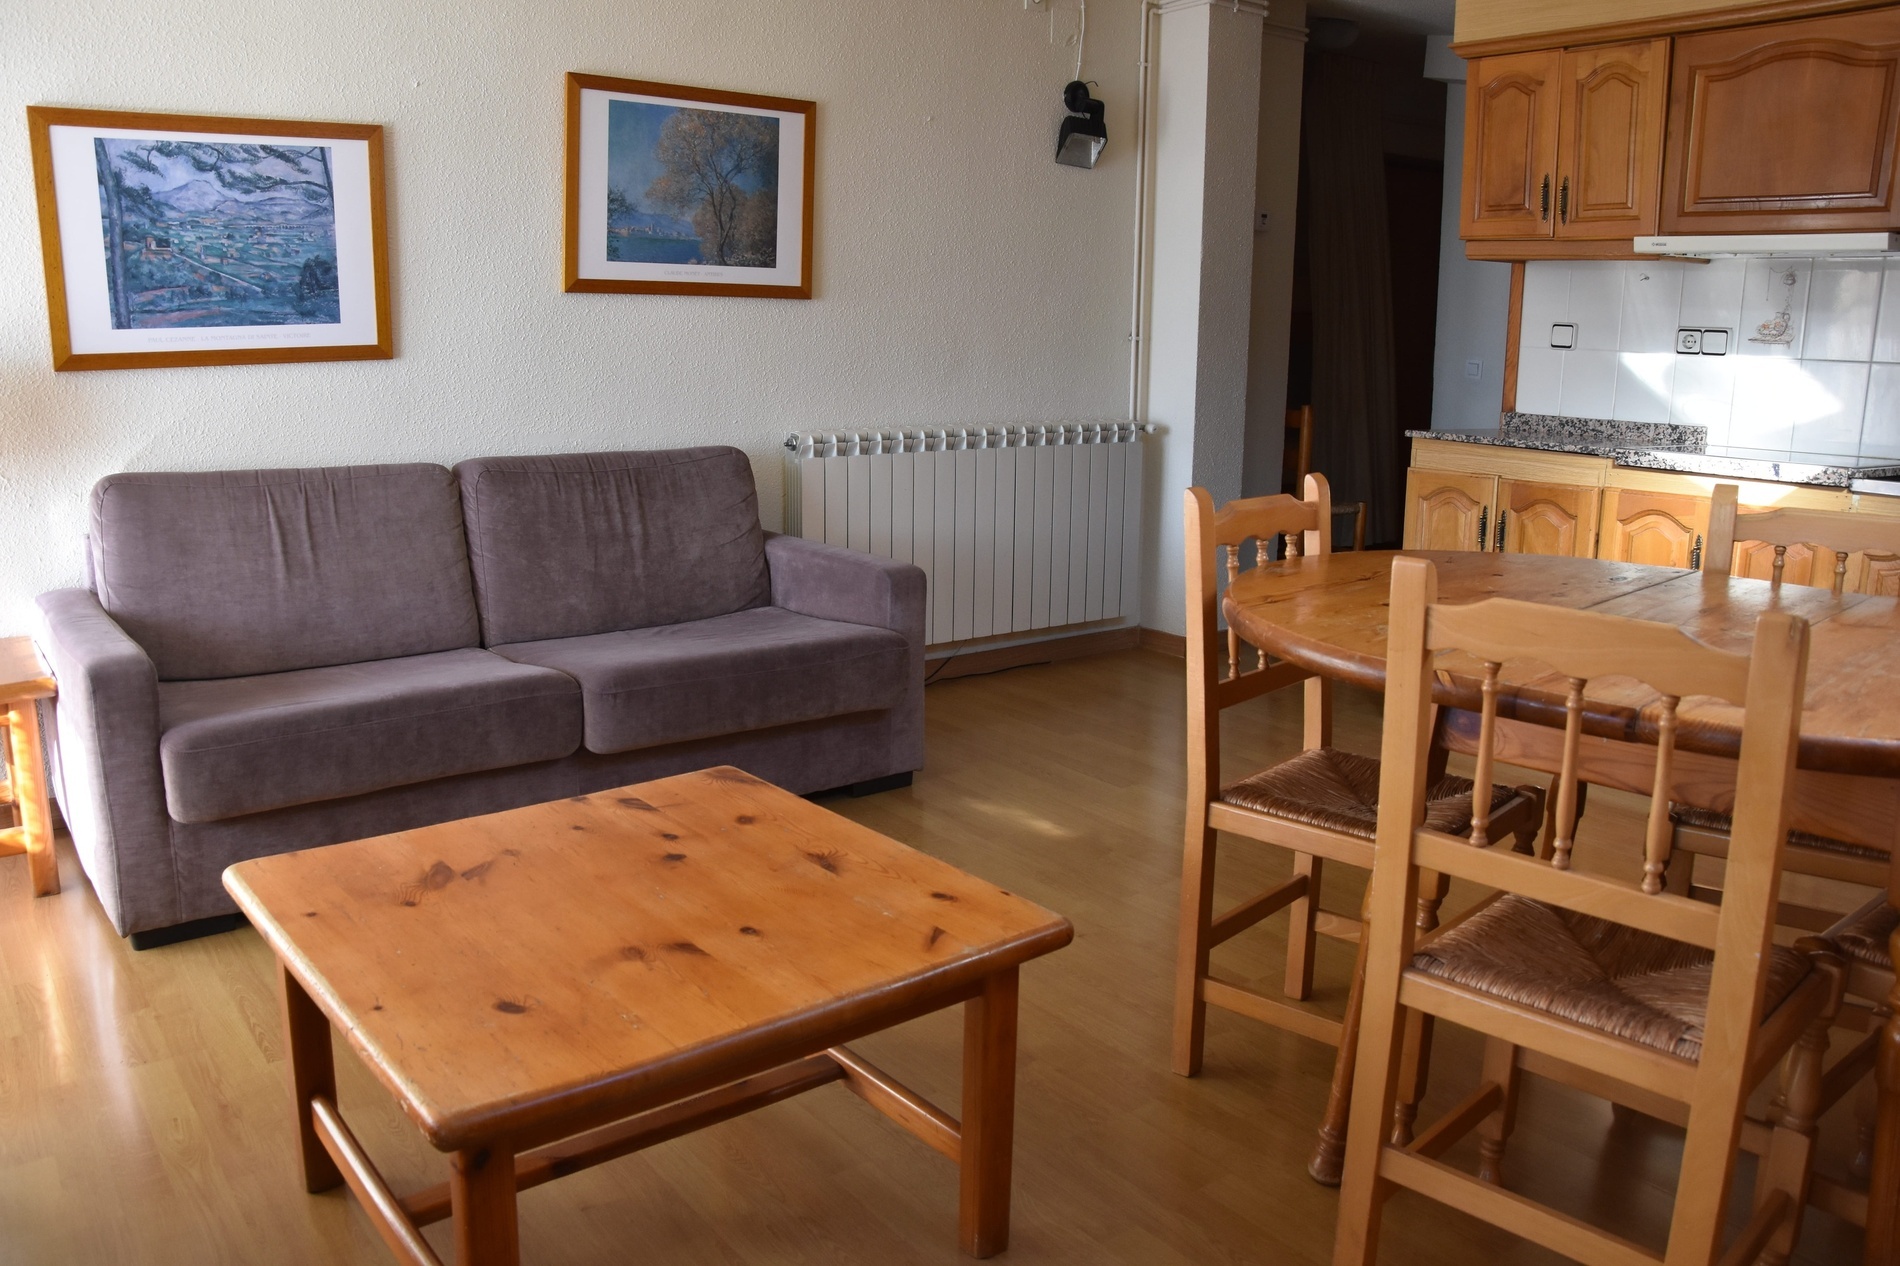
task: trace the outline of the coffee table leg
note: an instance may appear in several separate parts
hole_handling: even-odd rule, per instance
[[[1010,1210],[1018,984],[1018,970],[1012,968],[988,977],[984,993],[965,1004],[959,1220],[960,1248],[972,1257],[987,1258],[1007,1248]]]
[[[458,1151],[451,1159],[450,1197],[454,1229],[455,1261],[458,1266],[518,1266],[519,1258],[514,1153],[498,1145]]]
[[[327,1018],[281,961],[279,973],[288,1048],[289,1076],[298,1125],[299,1147],[307,1192],[316,1193],[333,1189],[343,1182],[342,1175],[316,1133],[310,1106],[313,1097],[322,1096],[334,1103],[336,1094],[330,1024]]]
[[[31,700],[13,702],[9,709],[9,776],[27,851],[29,874],[36,897],[60,893],[60,883],[53,845],[49,806],[46,789],[37,703]]]

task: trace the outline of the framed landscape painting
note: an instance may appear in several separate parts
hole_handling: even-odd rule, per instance
[[[392,354],[383,181],[382,130],[379,126],[28,107],[55,370],[389,358]]]
[[[815,103],[572,73],[567,76],[564,288],[569,291],[811,298]]]

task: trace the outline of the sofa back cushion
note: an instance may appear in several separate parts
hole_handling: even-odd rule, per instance
[[[732,447],[706,447],[662,451],[475,459],[457,465],[485,646],[544,640],[682,623],[766,605],[771,595],[755,486],[745,453]]]
[[[457,491],[452,473],[440,466],[415,464],[294,470],[117,474],[102,479],[92,491],[90,548],[95,590],[102,605],[150,655],[162,680],[188,680],[254,675],[450,650],[479,645],[479,633]]]

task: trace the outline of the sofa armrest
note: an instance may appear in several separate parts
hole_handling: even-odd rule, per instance
[[[61,808],[94,888],[120,933],[177,922],[178,901],[158,747],[160,730],[156,669],[147,653],[104,611],[94,594],[81,588],[44,593],[37,601],[40,627],[34,639],[59,685],[54,741],[59,750]]]
[[[766,549],[773,604],[808,616],[890,629],[904,635],[922,656],[927,578],[921,569],[906,563],[801,538],[767,532]]]

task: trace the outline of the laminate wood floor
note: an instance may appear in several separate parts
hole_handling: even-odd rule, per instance
[[[1023,971],[1014,1225],[1006,1262],[1099,1264],[1318,1263],[1329,1259],[1337,1197],[1303,1172],[1332,1064],[1332,1050],[1217,1010],[1211,1017],[1206,1073],[1192,1082],[1169,1074],[1167,1033],[1181,828],[1183,697],[1180,660],[1133,652],[934,684],[928,692],[929,767],[910,789],[828,806],[1071,917],[1076,943]],[[305,1196],[297,1177],[270,953],[250,929],[138,954],[114,934],[62,839],[63,896],[33,900],[23,857],[0,859],[0,1263],[387,1263],[387,1251],[348,1195]],[[524,1261],[539,1266],[591,1263],[955,1263],[955,1168],[840,1088],[829,1088],[528,1192],[520,1199]],[[1675,1179],[1679,1132],[1551,1084],[1531,1080],[1507,1158],[1506,1185],[1660,1247]],[[1401,1195],[1386,1218],[1384,1261],[1505,1266],[1561,1260],[1451,1211]],[[366,1148],[402,1191],[443,1179],[445,1166],[342,1047],[339,1098]],[[941,1103],[956,1104],[960,1024],[951,1011],[861,1042],[865,1055]],[[1231,775],[1298,748],[1297,692],[1229,714]],[[1476,1083],[1476,1044],[1442,1028],[1426,1119]],[[1280,972],[1276,920],[1221,949],[1223,970],[1271,988]],[[1281,859],[1237,840],[1223,858],[1222,897],[1234,900],[1288,870]],[[1796,1261],[1812,1264],[1858,1261],[1859,1232],[1812,1212]],[[1340,745],[1376,753],[1377,699],[1341,691]],[[1321,998],[1343,1005],[1350,949],[1322,941]],[[1595,829],[1636,828],[1631,804],[1593,799],[1579,857]],[[1854,1122],[1845,1109],[1829,1120],[1824,1163],[1841,1169]],[[1355,911],[1360,877],[1345,873],[1326,905]],[[447,1226],[428,1236],[446,1254]]]

